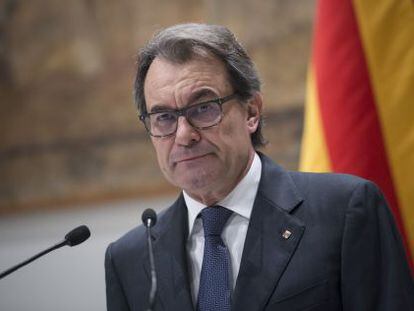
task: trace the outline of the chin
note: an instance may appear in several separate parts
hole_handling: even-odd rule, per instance
[[[180,181],[178,182],[178,186],[183,189],[193,192],[198,192],[202,191],[204,192],[208,192],[208,189],[212,188],[213,185],[217,184],[219,180],[218,175],[210,171],[199,171],[187,176],[182,176]]]

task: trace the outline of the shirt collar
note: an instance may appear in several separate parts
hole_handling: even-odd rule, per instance
[[[247,173],[233,190],[222,200],[216,204],[222,206],[249,220],[251,215],[261,176],[261,172],[262,166],[261,161],[257,153],[255,153],[253,161]],[[191,234],[195,221],[201,210],[207,206],[192,198],[183,190],[184,198],[188,209],[189,233]]]

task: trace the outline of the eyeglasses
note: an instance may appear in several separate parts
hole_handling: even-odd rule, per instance
[[[167,110],[145,113],[139,116],[149,134],[154,137],[164,137],[172,135],[177,132],[178,123],[178,119],[180,116],[184,116],[190,125],[195,128],[203,130],[214,126],[220,123],[223,115],[222,110],[222,105],[227,102],[235,98],[238,94],[233,94],[228,96],[202,102],[177,110]]]

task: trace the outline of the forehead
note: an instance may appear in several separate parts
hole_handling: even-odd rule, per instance
[[[209,89],[219,95],[225,94],[231,87],[226,68],[223,62],[215,57],[196,57],[184,63],[175,63],[160,57],[155,58],[150,67],[147,73],[144,86],[144,92],[147,103],[147,105],[154,101],[160,102],[171,101],[171,97],[177,102],[183,101],[194,92],[204,89]]]

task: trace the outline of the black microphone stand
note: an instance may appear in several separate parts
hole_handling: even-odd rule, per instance
[[[90,232],[88,226],[82,225],[72,230],[67,234],[62,242],[57,243],[57,244],[42,251],[28,259],[0,273],[0,279],[1,279],[12,273],[22,267],[28,264],[42,256],[52,251],[62,247],[66,245],[73,246],[77,245],[83,242],[90,237]]]
[[[147,240],[149,251],[149,255],[151,271],[151,287],[149,297],[149,307],[146,311],[152,311],[155,301],[155,297],[157,289],[157,283],[156,272],[155,267],[153,250],[151,236],[151,224],[147,224]],[[148,222],[151,222],[151,219],[149,219]]]
[[[1,279],[17,270],[22,267],[30,263],[40,257],[48,253],[61,247],[66,245],[68,242],[65,240],[41,252],[22,262],[6,270],[0,274],[0,279]]]
[[[155,225],[157,220],[157,216],[154,210],[150,209],[146,209],[142,215],[142,219],[143,223],[146,228],[147,236],[147,240],[149,255],[151,279],[151,286],[149,296],[149,308],[145,311],[152,311],[155,303],[155,298],[157,290],[157,280],[154,260],[154,256],[152,243],[151,236],[151,228]]]

